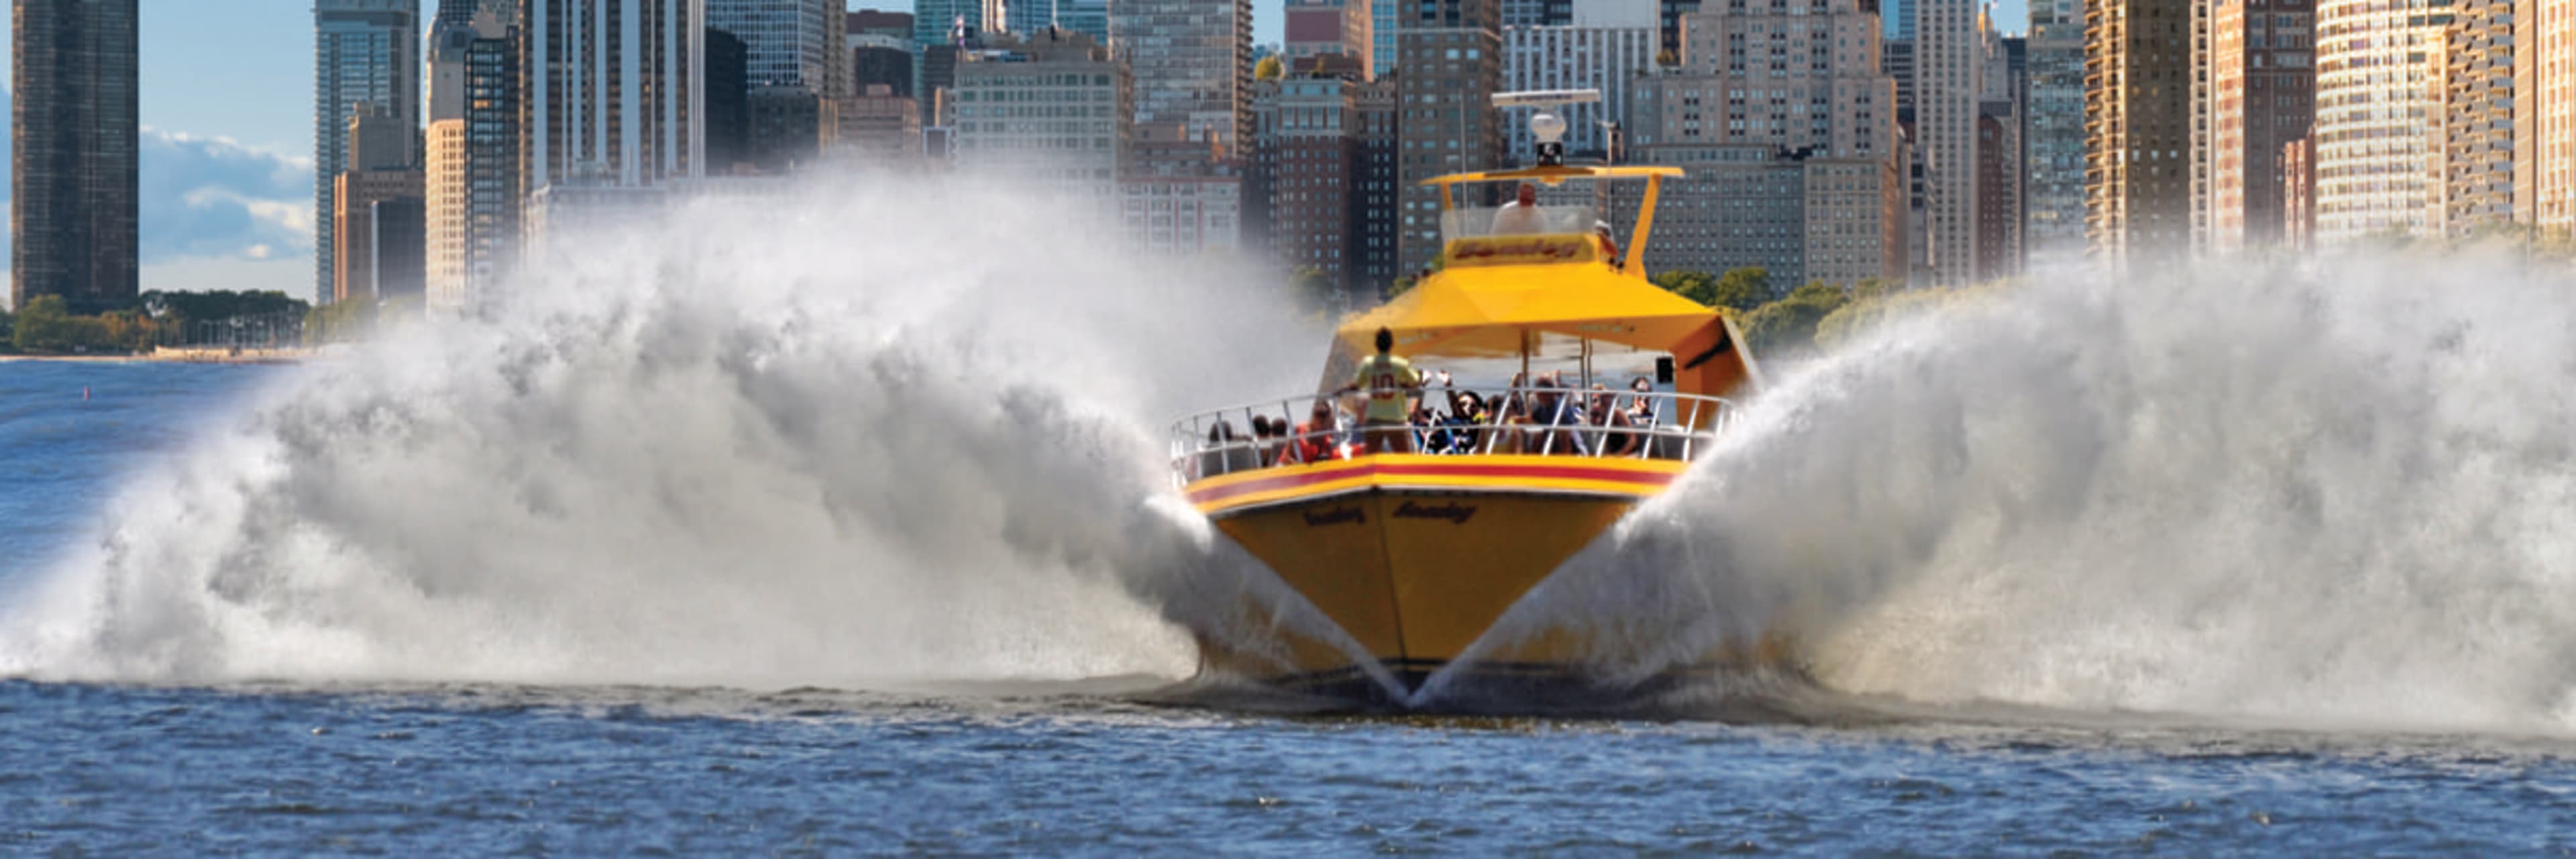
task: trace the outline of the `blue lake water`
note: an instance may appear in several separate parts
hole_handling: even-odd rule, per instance
[[[1813,706],[1749,723],[1690,719],[1546,719],[1283,715],[1154,702],[1155,678],[911,685],[879,689],[408,683],[359,677],[232,681],[210,686],[0,679],[0,853],[41,855],[272,854],[928,854],[1235,855],[1548,853],[1570,855],[2560,855],[2576,852],[2576,744],[2553,736],[2395,733],[2167,715],[1926,704],[1815,691]],[[0,366],[0,599],[19,599],[38,585],[86,572],[64,560],[92,538],[132,477],[162,468],[281,369],[19,362]]]

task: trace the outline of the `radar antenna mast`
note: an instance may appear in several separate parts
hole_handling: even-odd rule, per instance
[[[1564,145],[1562,139],[1568,127],[1566,121],[1550,108],[1566,105],[1599,102],[1601,97],[1597,89],[1573,89],[1568,90],[1543,90],[1496,93],[1492,97],[1492,104],[1498,108],[1528,107],[1539,108],[1529,118],[1529,127],[1534,139],[1538,166],[1564,167]]]

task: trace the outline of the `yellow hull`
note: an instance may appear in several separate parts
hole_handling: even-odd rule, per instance
[[[1687,465],[1677,461],[1531,456],[1440,456],[1386,454],[1311,465],[1291,465],[1201,480],[1185,488],[1192,503],[1348,635],[1339,644],[1297,635],[1259,648],[1236,645],[1205,630],[1198,635],[1204,670],[1275,686],[1402,703],[1428,679],[1468,653],[1517,601],[1641,501],[1661,492]],[[1567,640],[1542,635],[1481,654],[1459,670],[1475,673],[1473,682],[1548,687],[1580,682],[1577,653]],[[1272,628],[1260,607],[1246,607],[1257,627]]]

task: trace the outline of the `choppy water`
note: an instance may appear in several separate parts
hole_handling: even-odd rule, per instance
[[[2325,732],[2200,719],[1992,708],[1943,708],[1825,694],[1817,708],[1768,722],[1282,716],[1150,703],[1160,678],[1006,683],[885,691],[233,681],[209,687],[0,681],[0,852],[65,855],[184,853],[771,854],[925,853],[1170,854],[1440,853],[1950,855],[2552,855],[2576,852],[2576,743],[2510,736]],[[290,370],[176,366],[0,363],[0,455],[10,584],[20,584],[94,522],[120,476],[171,455],[226,402]]]
[[[1318,327],[1261,297],[1257,272],[1127,260],[1006,196],[854,233],[921,190],[880,183],[628,235],[531,269],[542,284],[495,318],[412,331],[300,369],[0,362],[0,853],[150,853],[1586,853],[2480,855],[2576,852],[2576,362],[2576,284],[2482,259],[2390,258],[2291,271],[2214,267],[2139,286],[2058,280],[1870,337],[1780,380],[1711,459],[1512,610],[1500,637],[1582,619],[1621,656],[1593,667],[1613,686],[1778,624],[1798,635],[1815,684],[1708,690],[1587,720],[1298,716],[1164,690],[1193,665],[1180,620],[1221,635],[1266,635],[1215,621],[1249,597],[1311,625],[1260,571],[1169,498],[1156,417],[1312,384]]]

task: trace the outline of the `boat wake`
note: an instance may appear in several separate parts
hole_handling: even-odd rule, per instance
[[[185,683],[255,679],[872,686],[919,681],[1189,673],[1193,651],[1163,614],[1234,603],[1264,583],[1169,491],[1160,439],[1145,420],[1259,382],[1278,390],[1309,379],[1319,337],[1245,270],[1129,260],[1054,208],[986,186],[855,176],[781,201],[701,201],[662,226],[584,240],[537,264],[488,318],[429,323],[285,374],[230,426],[139,477],[105,515],[97,540],[10,597],[0,628],[0,674]]]
[[[225,429],[135,477],[91,540],[0,602],[0,675],[144,682],[331,681],[895,688],[911,684],[1190,674],[1193,648],[1174,620],[1221,630],[1250,597],[1310,637],[1334,639],[1286,589],[1172,496],[1152,422],[1164,414],[1312,383],[1321,324],[1297,325],[1261,277],[1217,264],[1134,261],[1048,207],[990,188],[860,176],[781,201],[696,203],[669,225],[559,246],[486,318],[428,323],[281,375]],[[2576,359],[2576,276],[2528,276],[2513,259],[2393,255],[2298,267],[2211,266],[2114,287],[2080,275],[2049,279],[1882,332],[1785,375],[1714,457],[1592,546],[1507,615],[1493,641],[1574,621],[1604,645],[1596,674],[1605,689],[1634,689],[1680,664],[1781,631],[1797,643],[1795,672],[1675,690],[1658,713],[1806,706],[1824,698],[2277,718],[2309,724],[2565,732],[2576,723]],[[1453,692],[1435,675],[1417,704]]]
[[[2534,275],[2509,255],[2379,254],[2302,266],[2211,265],[2112,287],[2084,277],[2050,278],[1878,334],[1793,373],[1752,410],[1722,451],[1572,562],[1503,621],[1524,631],[1575,617],[1602,646],[1604,680],[1634,682],[1720,646],[1745,646],[1768,629],[1794,638],[1807,673],[1832,690],[1921,702],[2236,716],[2313,726],[2561,733],[2576,729],[2576,517],[2576,362],[2563,333],[2576,323],[2576,277],[2563,269]]]

